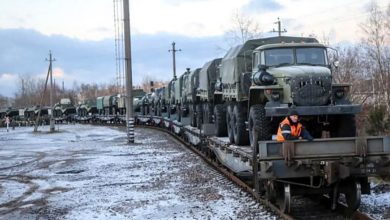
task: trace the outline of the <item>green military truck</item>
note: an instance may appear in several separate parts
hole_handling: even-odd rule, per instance
[[[215,108],[217,134],[227,126],[229,141],[238,145],[244,145],[254,140],[253,134],[257,135],[260,140],[270,140],[272,135],[276,133],[278,125],[283,118],[290,113],[293,108],[303,117],[303,123],[315,137],[329,136],[334,137],[347,137],[356,135],[354,115],[360,111],[360,106],[351,104],[348,100],[349,85],[332,83],[332,72],[331,63],[329,63],[327,47],[321,44],[314,38],[288,37],[272,37],[247,41],[245,44],[232,48],[222,60],[220,72],[222,85],[222,101],[219,105],[224,107]],[[226,111],[226,120],[218,115],[222,115]]]
[[[219,66],[221,62],[222,58],[217,58],[206,63],[202,68],[199,73],[199,86],[197,90],[197,95],[199,99],[199,103],[196,108],[197,112],[197,118],[198,124],[208,124],[213,122],[214,107],[214,103],[221,103],[222,93],[216,90],[216,82],[220,79],[219,72]]]
[[[199,73],[201,69],[202,68],[197,68],[185,77],[185,81],[183,90],[182,101],[183,105],[182,107],[184,115],[189,115],[191,126],[196,127],[197,125],[196,114],[196,106],[199,102],[197,98],[197,90],[199,86]]]
[[[185,72],[175,81],[174,88],[174,103],[176,107],[177,121],[181,122],[181,119],[183,115],[182,106],[182,98],[184,87],[184,79],[190,74],[190,70],[188,67]]]
[[[175,86],[177,79],[178,78],[173,78],[169,83],[166,89],[165,97],[168,110],[168,117],[171,117],[171,115],[176,114],[175,94]]]

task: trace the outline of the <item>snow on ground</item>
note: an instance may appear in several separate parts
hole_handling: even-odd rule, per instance
[[[127,146],[125,133],[118,129],[87,125],[61,125],[58,132],[50,134],[47,127],[40,128],[41,132],[33,133],[33,128],[17,128],[8,133],[0,128],[0,219],[276,219],[274,215],[255,202],[252,198],[167,135],[163,133],[147,129],[136,129],[136,144]]]
[[[371,214],[369,215],[377,219],[390,219],[390,185],[388,182],[384,182],[380,180],[381,184],[375,183],[371,183],[372,190],[370,195],[362,195],[362,199],[360,208],[359,209],[364,212]],[[373,182],[377,182],[379,180],[374,178]]]

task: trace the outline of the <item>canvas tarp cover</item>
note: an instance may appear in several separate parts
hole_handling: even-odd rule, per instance
[[[103,109],[103,98],[105,97],[98,97],[97,100],[97,109]]]
[[[217,75],[218,71],[218,66],[220,63],[222,59],[220,58],[216,58],[218,59],[215,59],[206,63],[202,68],[199,74],[199,90],[206,91],[211,89],[214,90],[214,88],[209,88],[209,83],[211,84],[215,84],[216,81],[219,76]]]
[[[141,89],[133,89],[132,93],[133,95],[133,97],[140,97],[141,95],[141,97],[145,95],[146,93]]]
[[[272,44],[284,42],[305,42],[307,43],[318,42],[315,38],[311,38],[291,37],[283,36],[281,37],[275,37],[265,38],[250,40],[246,41],[243,45],[239,45],[230,49],[227,53],[223,58],[221,64],[221,68],[220,72],[222,79],[222,83],[232,84],[240,82],[240,78],[241,74],[246,72],[251,71],[252,63],[252,54],[253,50],[260,46],[267,44]]]
[[[126,97],[123,97],[123,96],[119,98],[118,101],[118,108],[125,108],[126,106]]]
[[[184,80],[183,80],[188,74],[188,72],[184,72],[175,82],[175,87],[174,85],[175,92],[175,96],[174,94],[176,101],[180,102],[182,97],[182,93]]]
[[[193,71],[187,76],[185,84],[183,89],[185,93],[185,96],[187,96],[187,98],[193,98],[193,95],[197,95],[192,93],[199,87],[199,73],[201,69],[199,68],[198,68]]]
[[[172,92],[170,92],[172,84],[172,81],[170,81],[166,87],[164,89],[164,96],[163,96],[165,100],[169,100],[170,96],[170,93]]]

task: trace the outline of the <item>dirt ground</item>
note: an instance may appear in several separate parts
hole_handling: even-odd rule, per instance
[[[0,219],[276,219],[274,215],[258,204],[248,195],[166,134],[148,129],[136,129],[136,144],[127,146],[125,133],[117,129],[87,125],[61,125],[58,132],[50,134],[47,127],[43,127],[39,133],[32,133],[33,128],[17,128],[8,133],[0,129]]]

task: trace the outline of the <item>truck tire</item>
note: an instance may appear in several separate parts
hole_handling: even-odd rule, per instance
[[[192,127],[196,127],[197,125],[196,115],[195,110],[195,105],[191,104],[189,104],[188,107],[189,113],[191,124]]]
[[[227,106],[226,117],[227,131],[230,143],[233,144],[235,143],[234,134],[234,129],[235,119],[233,111],[234,108],[232,103]]]
[[[157,112],[157,116],[162,116],[162,105],[159,101],[158,105],[157,110],[158,108]]]
[[[226,117],[226,113],[225,106],[221,104],[217,104],[214,108],[215,118],[216,136],[219,137],[225,137],[227,134]]]
[[[202,117],[203,121],[201,122],[206,123],[212,123],[213,121],[212,114],[213,116],[213,108],[211,104],[209,103],[205,103],[202,105],[202,109],[203,115]]]
[[[196,116],[197,128],[200,129],[201,129],[201,127],[203,123],[203,111],[202,106],[203,105],[199,104],[197,105],[196,106]]]
[[[181,122],[182,114],[182,112],[181,105],[177,105],[177,110],[176,111],[177,117],[177,121],[180,122]]]
[[[208,111],[208,103],[203,103],[202,105],[201,103],[202,113],[202,123],[211,123],[208,119],[209,112]]]
[[[246,110],[244,106],[241,105],[241,103],[237,103],[234,107],[233,112],[233,123],[234,121],[233,128],[234,140],[236,145],[247,145],[249,141],[248,132],[246,129],[246,125],[245,122],[247,118]]]
[[[249,124],[249,137],[251,146],[253,146],[254,134],[258,134],[257,135],[259,141],[264,140],[271,140],[272,136],[272,130],[270,121],[267,118],[265,113],[265,109],[263,105],[254,105],[250,107],[248,126]]]

